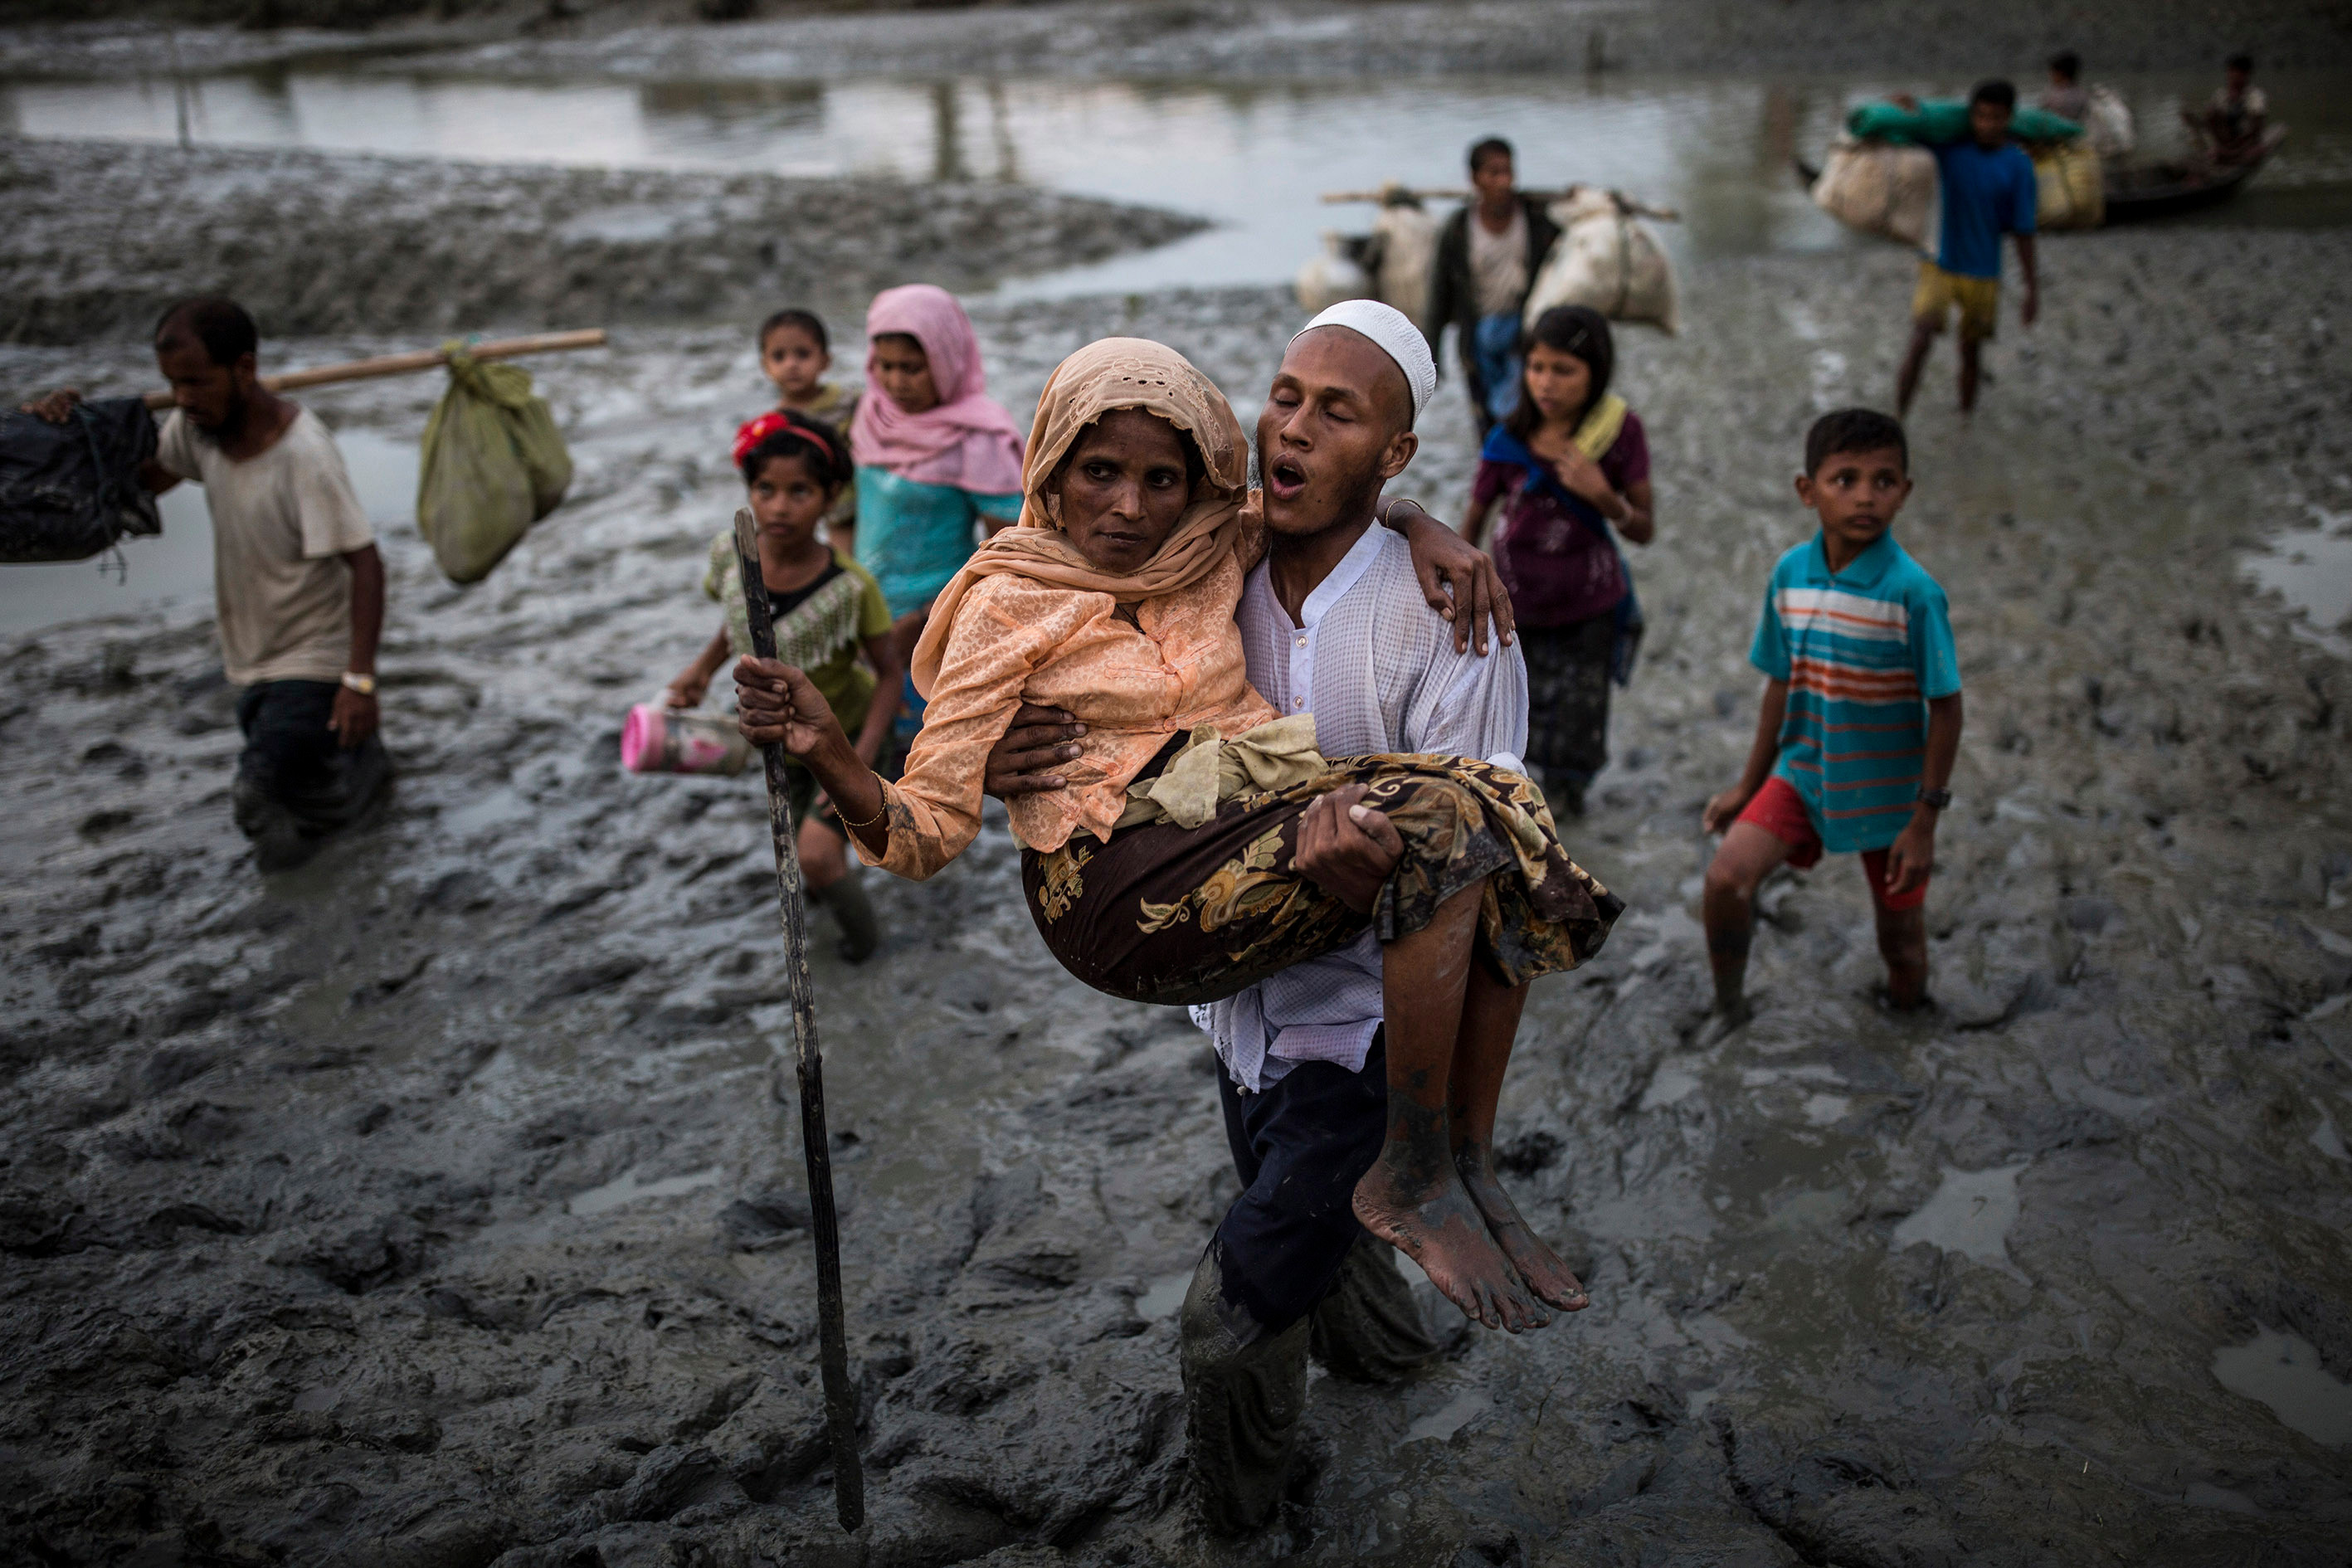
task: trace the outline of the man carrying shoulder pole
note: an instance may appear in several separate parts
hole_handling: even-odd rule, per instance
[[[174,405],[139,480],[158,494],[188,479],[204,484],[213,529],[217,628],[227,679],[242,688],[236,710],[245,741],[232,796],[235,818],[265,873],[289,869],[313,856],[328,836],[358,823],[383,798],[394,770],[378,734],[375,660],[384,606],[385,575],[371,527],[331,435],[319,417],[263,386],[257,372],[257,327],[244,309],[226,299],[194,299],[172,306],[157,324],[153,346]],[[81,395],[65,388],[26,408],[62,424]]]
[[[1432,357],[1441,366],[1443,332],[1449,324],[1458,330],[1458,350],[1480,438],[1516,405],[1521,314],[1534,279],[1559,232],[1540,202],[1517,189],[1514,148],[1502,138],[1487,138],[1475,144],[1467,154],[1475,197],[1449,218],[1439,237],[1431,303],[1425,318]]]

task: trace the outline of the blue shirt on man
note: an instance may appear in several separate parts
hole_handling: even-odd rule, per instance
[[[1989,150],[1971,139],[1931,148],[1939,166],[1942,233],[1936,264],[1946,272],[1965,277],[1999,279],[2001,271],[2000,240],[2003,233],[2034,234],[2039,190],[2032,162],[2014,142]]]
[[[1895,540],[1890,530],[1837,572],[1830,572],[1821,534],[1786,552],[1776,565],[1752,645],[1749,660],[1762,674],[1789,687],[1775,773],[1796,788],[1828,852],[1864,851],[1891,846],[1911,816],[1924,772],[1927,700],[1952,695],[1961,688],[1945,590]]]

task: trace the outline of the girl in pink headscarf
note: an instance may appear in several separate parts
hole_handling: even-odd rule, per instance
[[[977,336],[962,307],[942,288],[919,284],[889,289],[875,297],[868,312],[867,392],[859,403],[851,435],[857,495],[856,559],[877,579],[905,645],[911,647],[932,600],[971,554],[979,524],[990,534],[1018,521],[1022,503],[1023,438],[1009,412],[987,395]]]

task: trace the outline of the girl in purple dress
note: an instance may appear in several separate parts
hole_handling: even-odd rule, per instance
[[[1504,518],[1496,559],[1511,597],[1530,682],[1529,735],[1525,760],[1556,811],[1581,814],[1586,787],[1606,761],[1609,687],[1628,683],[1642,628],[1640,610],[1617,537],[1644,545],[1654,536],[1649,453],[1642,422],[1610,388],[1614,349],[1607,320],[1590,308],[1568,305],[1544,312],[1526,338],[1518,405],[1487,437],[1461,532],[1478,544],[1498,503]]]

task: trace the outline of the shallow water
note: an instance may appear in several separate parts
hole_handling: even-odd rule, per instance
[[[2295,632],[2340,656],[2352,654],[2352,629],[2346,624],[2352,619],[2352,510],[2332,510],[2310,504],[2308,523],[2282,531],[2263,550],[2249,552],[2244,559],[2247,574],[2260,590],[2278,593],[2294,616]]]
[[[1018,182],[1200,213],[1218,226],[1170,247],[1007,285],[1014,294],[1046,296],[1285,280],[1318,249],[1320,229],[1364,230],[1371,207],[1320,205],[1319,194],[1401,180],[1435,189],[1460,185],[1462,152],[1481,135],[1504,134],[1520,146],[1520,176],[1531,187],[1580,181],[1612,185],[1685,214],[1664,236],[1678,258],[1867,245],[1813,207],[1790,172],[1792,155],[1816,160],[1850,101],[1909,84],[1884,79],[1580,76],[1349,83],[854,79],[756,81],[503,80],[437,72],[321,66],[224,73],[190,83],[189,130],[197,142],[505,161]],[[2228,206],[2197,221],[2352,222],[2352,99],[2333,78],[2265,77],[2275,115],[2294,135],[2251,192],[2243,213]],[[0,128],[34,135],[173,140],[180,100],[160,74],[103,80],[0,82]],[[2178,144],[2177,102],[2210,89],[2200,79],[2166,76],[2120,80],[2151,153]]]
[[[122,540],[119,559],[8,566],[0,571],[0,636],[12,636],[64,622],[175,605],[209,595],[213,582],[212,532],[202,486],[183,483],[161,496],[162,533]],[[376,430],[357,427],[335,432],[355,489],[371,521],[379,527],[413,528],[420,453],[415,442],[397,440]]]
[[[2264,1328],[2250,1342],[2219,1348],[2213,1357],[2213,1375],[2230,1391],[2268,1405],[2283,1424],[2327,1447],[2352,1447],[2352,1385],[2329,1375],[2316,1349],[2302,1336]]]

